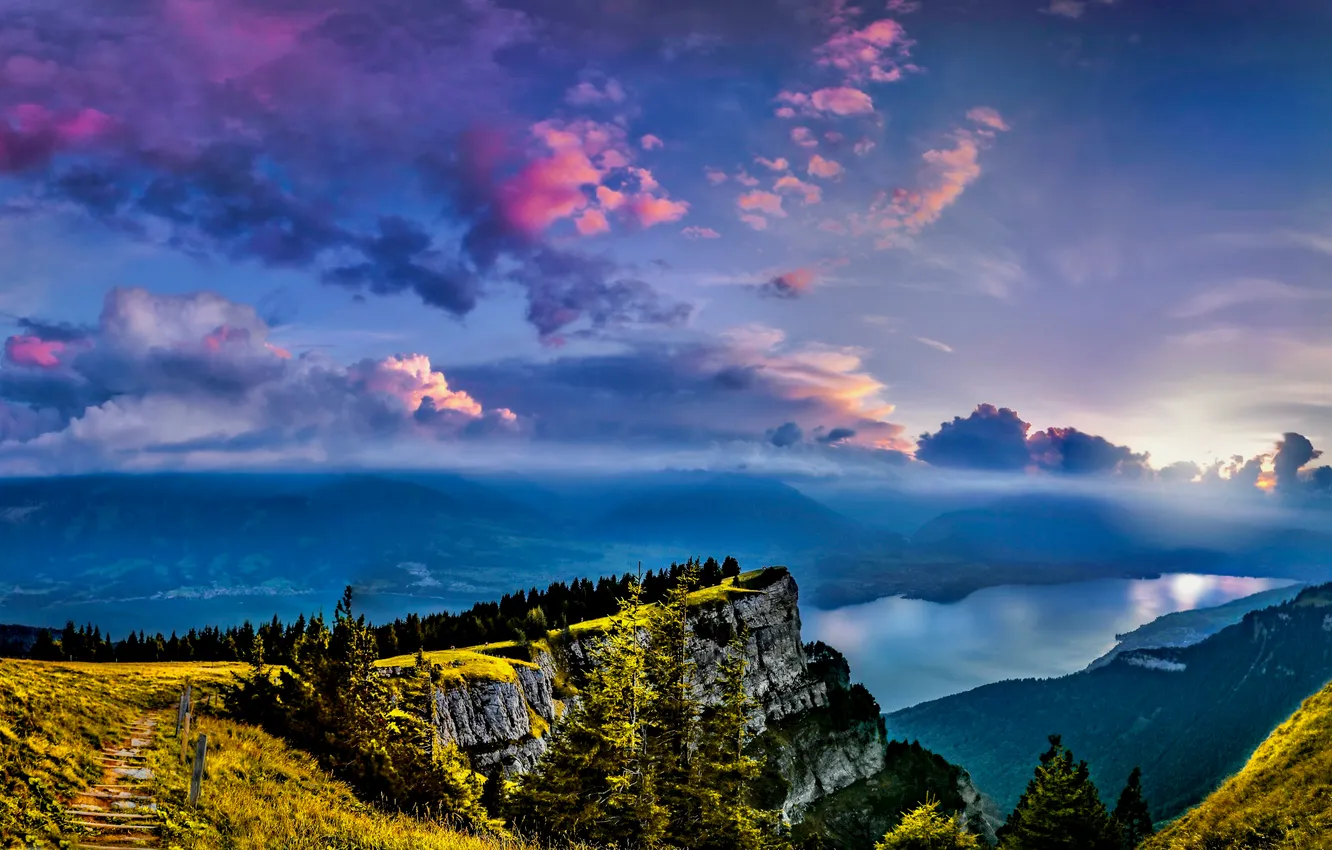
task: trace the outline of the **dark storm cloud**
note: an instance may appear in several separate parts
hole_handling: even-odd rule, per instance
[[[794,422],[787,422],[769,432],[768,441],[778,447],[785,447],[800,443],[805,438],[802,429]]]
[[[819,442],[831,445],[834,445],[850,439],[856,436],[856,432],[854,429],[839,427],[833,429],[817,438]]]
[[[1032,426],[1011,409],[982,403],[966,418],[958,417],[942,424],[939,432],[921,435],[916,452],[917,458],[935,466],[996,471],[1014,471],[1033,467],[1060,474],[1078,475],[1114,473],[1134,476],[1151,474],[1148,455],[1073,428],[1051,428],[1028,435]]]
[[[956,417],[950,422],[942,423],[940,430],[932,434],[924,434],[919,437],[916,457],[935,466],[968,468],[998,471],[1011,471],[1023,469],[1032,462],[1027,443],[1027,433],[1031,425],[1023,420],[1010,408],[997,408],[990,404],[981,404],[966,418]]]
[[[1322,452],[1315,449],[1311,441],[1302,435],[1294,432],[1287,432],[1277,444],[1273,460],[1273,467],[1277,492],[1287,493],[1298,489],[1302,484],[1299,477],[1299,470],[1315,459],[1321,456]]]

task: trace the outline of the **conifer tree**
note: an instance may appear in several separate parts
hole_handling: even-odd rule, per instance
[[[1060,735],[1050,735],[1050,748],[1041,757],[1033,778],[998,836],[1000,850],[1118,850],[1120,841],[1117,829],[1091,781],[1086,761],[1074,763],[1072,752],[1062,746]]]
[[[644,673],[650,688],[650,697],[642,712],[646,751],[662,805],[669,811],[670,823],[668,830],[672,835],[684,835],[700,820],[697,799],[691,779],[691,748],[697,738],[700,707],[699,697],[695,690],[696,672],[692,654],[689,649],[688,596],[699,584],[699,565],[691,559],[681,570],[677,584],[670,589],[661,603],[651,608],[646,620],[647,644],[644,659]]]
[[[978,836],[967,832],[957,816],[950,816],[939,812],[939,800],[928,800],[923,804],[906,813],[899,824],[886,834],[882,840],[875,844],[875,850],[971,850],[982,846]]]
[[[1147,803],[1143,795],[1141,781],[1141,769],[1135,766],[1130,775],[1125,787],[1121,793],[1114,811],[1113,817],[1122,835],[1122,847],[1126,850],[1132,850],[1155,832]]]
[[[747,691],[744,684],[747,636],[743,632],[733,638],[721,662],[719,671],[720,699],[717,705],[705,712],[691,778],[701,816],[693,840],[683,845],[701,850],[756,850],[783,846],[785,842],[779,837],[780,812],[760,809],[753,803],[754,785],[761,772],[762,764],[745,751],[751,740],[750,719],[760,707]]]
[[[612,617],[606,636],[591,650],[590,667],[577,703],[560,726],[538,768],[524,775],[511,797],[511,810],[518,827],[556,838],[615,846],[659,846],[666,831],[666,811],[658,799],[653,767],[647,753],[644,723],[653,695],[645,673],[646,652],[638,634],[643,615],[640,584],[631,582],[619,613]]]

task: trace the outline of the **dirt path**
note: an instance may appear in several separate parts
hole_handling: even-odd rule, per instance
[[[119,850],[123,848],[158,847],[160,842],[157,832],[158,819],[151,781],[152,773],[142,752],[151,745],[157,721],[149,716],[130,723],[120,746],[107,746],[97,755],[104,768],[102,780],[75,796],[67,811],[78,832],[68,836],[74,847],[89,850]]]

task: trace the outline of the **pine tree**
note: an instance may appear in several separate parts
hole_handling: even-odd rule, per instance
[[[612,617],[607,634],[591,651],[590,669],[577,703],[561,724],[539,766],[522,777],[511,798],[511,810],[518,827],[555,838],[616,846],[657,846],[666,831],[666,813],[658,798],[644,733],[645,717],[653,695],[645,674],[645,649],[638,635],[643,616],[640,585],[632,581],[619,613]]]
[[[719,671],[720,701],[704,714],[691,780],[700,813],[700,822],[690,840],[681,845],[702,850],[755,850],[785,846],[778,833],[781,812],[760,809],[753,803],[754,787],[763,765],[745,751],[751,739],[750,720],[759,707],[744,685],[747,636],[743,632],[733,638],[721,662]]]
[[[969,850],[982,847],[978,836],[966,832],[959,818],[939,812],[939,800],[927,800],[924,804],[906,813],[900,823],[875,844],[875,850]]]
[[[1060,735],[1050,735],[1050,748],[1041,757],[1033,778],[999,834],[999,850],[1118,850],[1120,841],[1117,829],[1090,779],[1086,761],[1074,763],[1072,753],[1062,745]]]
[[[1122,847],[1126,850],[1132,850],[1155,832],[1148,806],[1142,792],[1140,767],[1134,766],[1125,787],[1121,793],[1114,811],[1113,817],[1122,835]]]
[[[642,712],[646,752],[661,802],[669,812],[670,824],[668,831],[673,835],[685,835],[699,819],[700,814],[691,778],[691,748],[697,739],[700,705],[695,688],[696,672],[692,654],[689,649],[688,596],[698,585],[699,567],[691,560],[681,570],[677,584],[668,590],[663,601],[651,609],[646,621],[647,645],[644,657],[644,673],[652,692]]]

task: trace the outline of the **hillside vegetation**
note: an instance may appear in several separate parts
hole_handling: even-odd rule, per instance
[[[1134,766],[1142,767],[1145,792],[1156,820],[1170,819],[1199,802],[1242,765],[1273,729],[1291,715],[1304,699],[1332,679],[1332,585],[1304,589],[1292,602],[1245,615],[1242,621],[1193,646],[1132,651],[1101,668],[1052,679],[1003,681],[890,714],[886,721],[890,735],[919,743],[953,763],[965,766],[977,783],[1005,809],[1013,807],[1021,793],[1024,768],[1035,760],[1046,734],[1059,732],[1070,747],[1088,760],[1097,786],[1121,787]]]
[[[1332,737],[1332,684],[1307,699],[1294,715],[1275,730],[1251,757],[1245,767],[1197,806],[1144,845],[1144,850],[1249,850],[1256,847],[1271,850],[1299,850],[1332,847]]]
[[[313,757],[256,728],[211,716],[199,716],[195,729],[209,735],[208,773],[198,807],[184,807],[190,767],[179,763],[172,705],[187,680],[206,693],[234,680],[235,674],[249,670],[248,665],[189,663],[129,665],[37,662],[0,660],[0,846],[55,847],[69,825],[63,818],[64,803],[103,774],[93,755],[105,745],[119,741],[117,730],[133,719],[157,711],[159,729],[151,759],[165,845],[188,850],[264,850],[277,847],[299,850],[522,850],[526,845],[514,840],[466,834],[434,820],[384,812],[357,800],[350,788],[319,769]]]
[[[214,664],[170,664],[110,665],[4,660],[0,662],[0,844],[51,842],[67,826],[62,805],[77,791],[101,779],[102,769],[93,757],[103,746],[119,741],[117,730],[147,711],[171,705],[187,680],[207,688],[232,679],[232,673],[247,669],[242,665]]]

